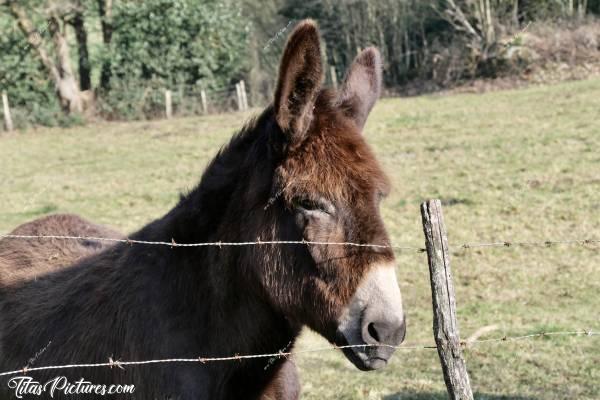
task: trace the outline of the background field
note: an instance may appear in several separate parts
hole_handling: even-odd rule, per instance
[[[423,240],[418,205],[424,198],[443,198],[451,244],[479,241],[600,238],[600,79],[524,90],[474,95],[444,96],[381,100],[365,129],[369,140],[394,182],[394,191],[382,208],[394,243],[420,246]],[[179,193],[195,185],[204,166],[247,115],[231,114],[168,121],[98,124],[64,130],[44,129],[0,136],[0,232],[7,232],[24,221],[55,212],[73,212],[129,232],[166,212],[175,202]],[[537,248],[458,249],[452,251],[461,330],[465,337],[483,326],[498,325],[489,338],[545,330],[600,329],[600,247],[575,245]],[[516,343],[482,344],[466,352],[472,384],[480,399],[600,399],[600,338],[546,338]],[[361,374],[337,351],[300,356],[304,399],[416,399],[445,398],[445,388],[435,350],[400,350],[386,370]],[[431,343],[431,305],[426,256],[398,251],[398,272],[408,318],[407,344]],[[298,348],[302,349],[326,345],[318,336],[306,332]]]

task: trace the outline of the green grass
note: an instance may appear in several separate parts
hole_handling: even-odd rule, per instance
[[[393,181],[394,191],[384,204],[383,215],[395,243],[419,246],[423,243],[419,209],[420,201],[431,197],[443,198],[450,243],[530,240],[600,238],[600,80],[595,80],[478,95],[439,96],[382,100],[374,110],[365,132]],[[105,123],[63,130],[45,129],[0,136],[0,232],[6,232],[25,221],[53,212],[73,212],[129,232],[167,211],[176,201],[179,192],[194,186],[207,162],[247,115],[236,114],[153,122]],[[495,325],[499,328],[486,337],[523,334],[543,330],[600,329],[600,251],[598,246],[561,245],[548,248],[503,248],[462,250],[454,246],[452,258],[462,336],[466,337],[482,326]],[[473,387],[479,399],[591,399],[600,397],[600,338],[553,337],[513,343],[481,344],[465,352]],[[380,372],[360,373],[338,351],[298,356],[305,399],[353,399],[420,400],[445,398],[445,388],[435,350],[399,350],[390,365]],[[398,252],[398,272],[408,318],[407,344],[431,343],[431,300],[425,254]],[[308,331],[302,338],[298,349],[324,346],[324,341]]]

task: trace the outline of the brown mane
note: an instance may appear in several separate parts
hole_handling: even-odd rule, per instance
[[[335,104],[337,93],[326,89],[320,92],[316,101],[316,107],[319,111],[314,120],[312,129],[315,134],[309,134],[304,142],[290,152],[286,161],[282,167],[286,174],[283,178],[294,183],[283,192],[289,200],[297,194],[317,191],[341,202],[351,202],[362,199],[362,196],[352,196],[356,192],[363,193],[375,190],[385,194],[389,192],[390,183],[367,143],[356,127]]]

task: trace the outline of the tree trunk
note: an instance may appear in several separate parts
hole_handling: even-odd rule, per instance
[[[53,40],[57,59],[57,63],[49,56],[43,44],[38,41],[37,31],[34,28],[24,9],[14,1],[8,4],[10,7],[10,12],[17,21],[20,29],[26,37],[29,44],[36,49],[39,58],[48,73],[51,80],[55,85],[58,97],[65,112],[74,113],[79,113],[83,110],[81,95],[77,82],[73,74],[70,62],[68,45],[64,33],[60,29],[59,19],[55,16],[51,16],[48,21],[48,28],[51,33]]]
[[[586,16],[587,10],[587,5],[588,1],[586,0],[579,0],[578,5],[578,16],[581,20],[582,19]]]
[[[112,39],[113,28],[112,21],[112,0],[97,0],[101,22],[103,42],[106,49],[109,49]],[[111,64],[109,58],[105,58],[102,64],[100,80],[100,87],[105,90],[109,90],[110,86],[111,72]]]
[[[568,0],[568,6],[567,13],[569,17],[572,17],[574,13],[574,0]]]
[[[57,83],[57,88],[63,109],[70,113],[81,113],[83,110],[83,104],[81,94],[77,80],[72,68],[71,63],[68,44],[66,38],[66,27],[64,21],[60,21],[57,16],[51,16],[50,30],[54,44],[60,78]]]
[[[84,19],[83,10],[79,9],[76,13],[71,21],[71,25],[73,26],[75,33],[78,47],[79,71],[79,77],[80,89],[83,91],[91,89],[91,68],[89,58],[87,39],[87,33]]]
[[[463,30],[469,33],[470,36],[476,41],[481,41],[482,37],[475,29],[471,24],[464,14],[461,8],[452,0],[446,0],[446,9],[445,13],[447,17],[446,20],[448,22],[454,27],[458,30]]]
[[[492,7],[489,0],[481,0],[481,11],[482,25],[484,32],[485,42],[488,47],[495,43],[495,31],[494,20],[492,14]]]

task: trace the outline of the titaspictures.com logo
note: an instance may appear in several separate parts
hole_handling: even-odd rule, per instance
[[[41,383],[28,376],[19,376],[11,378],[8,382],[8,388],[13,390],[16,398],[21,399],[25,396],[41,396],[53,398],[59,395],[94,395],[103,396],[119,394],[133,394],[135,391],[135,385],[114,385],[94,384],[81,378],[80,380],[73,382],[69,382],[67,378],[63,376],[58,376],[44,383]]]

